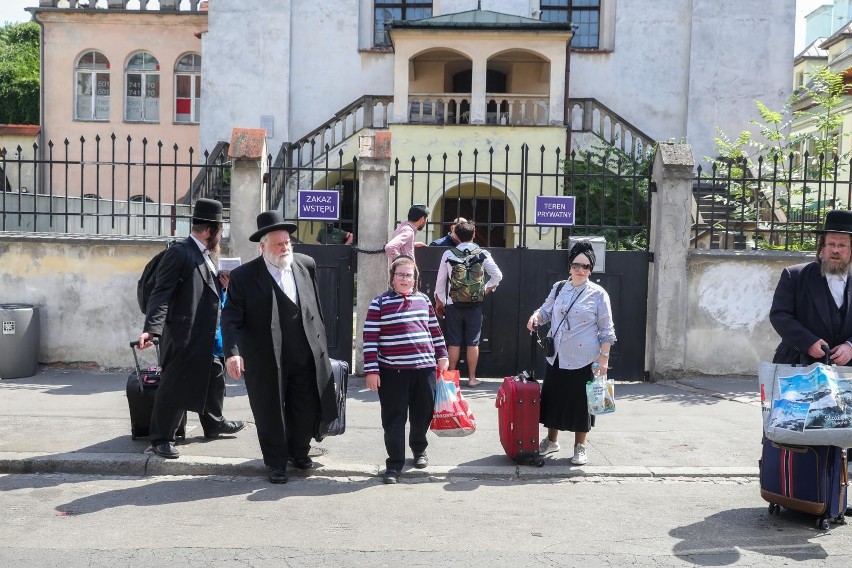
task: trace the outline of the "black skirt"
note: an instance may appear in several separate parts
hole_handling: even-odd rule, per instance
[[[564,369],[558,368],[558,359],[554,361],[555,366],[548,365],[542,387],[540,421],[545,427],[562,431],[583,432],[589,432],[594,425],[595,417],[588,412],[586,389],[586,383],[592,380],[593,376],[591,364],[578,369]]]

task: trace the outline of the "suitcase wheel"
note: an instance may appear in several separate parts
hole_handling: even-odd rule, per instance
[[[780,505],[772,503],[770,503],[768,507],[768,512],[770,515],[775,514],[780,514]]]
[[[823,530],[827,530],[830,528],[831,522],[829,518],[821,518],[817,520],[817,527]]]
[[[543,467],[545,464],[545,459],[542,457],[537,457],[539,458],[535,458],[534,463],[537,467]]]

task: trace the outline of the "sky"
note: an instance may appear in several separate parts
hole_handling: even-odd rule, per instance
[[[0,0],[0,25],[6,22],[24,22],[30,20],[30,15],[23,8],[38,6],[38,0]],[[804,16],[823,4],[830,4],[833,0],[796,0],[796,28],[795,53],[799,53],[804,47]]]
[[[38,6],[38,0],[0,0],[0,25],[9,22],[23,22],[30,21],[30,14],[24,10],[27,7],[34,7]]]

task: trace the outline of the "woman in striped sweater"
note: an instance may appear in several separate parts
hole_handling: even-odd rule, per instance
[[[388,454],[384,483],[396,484],[405,461],[405,424],[408,415],[410,422],[409,445],[414,455],[414,468],[425,468],[428,464],[426,435],[432,418],[436,385],[436,367],[446,371],[448,364],[447,349],[432,305],[426,295],[417,291],[418,273],[414,260],[407,256],[400,256],[393,261],[389,269],[390,289],[372,300],[367,313],[363,334],[364,366],[368,388],[379,393],[385,445]]]

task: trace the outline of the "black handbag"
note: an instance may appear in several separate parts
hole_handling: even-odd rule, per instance
[[[546,357],[554,357],[556,354],[555,342],[554,337],[550,336],[546,336],[544,339],[544,352]]]
[[[314,431],[314,438],[317,442],[321,442],[326,436],[336,436],[344,433],[346,424],[346,400],[348,384],[349,368],[348,364],[344,361],[331,359],[332,373],[331,381],[334,391],[334,397],[338,412],[338,417],[334,420],[327,424],[323,422],[321,418],[317,419]]]

